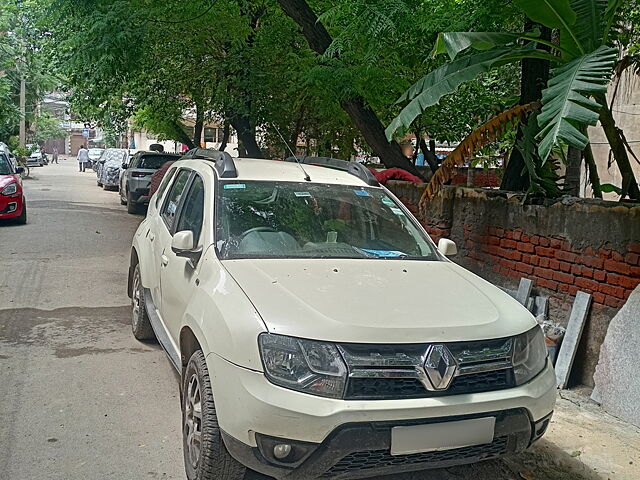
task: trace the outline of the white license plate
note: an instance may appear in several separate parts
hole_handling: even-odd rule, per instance
[[[392,428],[391,433],[391,455],[398,455],[410,454],[433,451],[445,450],[489,443],[493,442],[495,425],[495,417],[485,417],[475,419]]]

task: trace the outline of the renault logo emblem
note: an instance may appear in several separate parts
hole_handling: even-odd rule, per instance
[[[427,390],[438,391],[445,390],[449,387],[457,369],[457,362],[446,346],[441,344],[436,344],[429,347],[425,356],[424,369],[428,382],[423,382]]]

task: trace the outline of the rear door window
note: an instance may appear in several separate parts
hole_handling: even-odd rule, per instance
[[[161,215],[166,225],[170,232],[173,232],[173,229],[180,202],[189,178],[191,174],[190,170],[183,169],[179,171],[172,185],[162,210]]]
[[[194,240],[198,244],[202,229],[204,212],[204,185],[200,175],[195,175],[187,196],[178,221],[176,232],[187,230],[192,231]]]

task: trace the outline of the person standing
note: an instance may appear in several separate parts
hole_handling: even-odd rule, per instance
[[[79,164],[79,170],[80,172],[84,172],[86,167],[85,165],[89,162],[89,156],[88,151],[84,145],[82,145],[77,155],[77,160]]]
[[[54,146],[52,152],[52,164],[54,163],[58,164],[58,151],[57,147]]]

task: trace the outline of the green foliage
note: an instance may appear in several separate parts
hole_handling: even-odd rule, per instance
[[[551,198],[559,196],[560,192],[557,182],[559,178],[556,171],[557,167],[553,161],[543,162],[538,152],[538,146],[535,138],[538,132],[538,118],[539,114],[537,112],[530,115],[529,119],[522,132],[522,138],[517,142],[515,146],[521,153],[525,163],[525,170],[530,180],[528,189],[525,193],[524,201],[531,196],[551,197]]]
[[[61,139],[66,137],[66,131],[61,128],[59,120],[47,114],[43,114],[35,119],[34,127],[35,129],[33,137],[33,141],[36,143],[41,143],[51,139]]]
[[[586,125],[595,125],[599,117],[600,104],[589,98],[588,95],[606,92],[614,63],[617,56],[617,49],[602,46],[595,51],[577,58],[569,63],[554,70],[547,89],[543,91],[543,107],[538,119],[541,130],[539,134],[540,142],[540,155],[543,162],[547,159],[553,147],[560,140],[581,150],[588,144],[588,138],[578,127]]]

